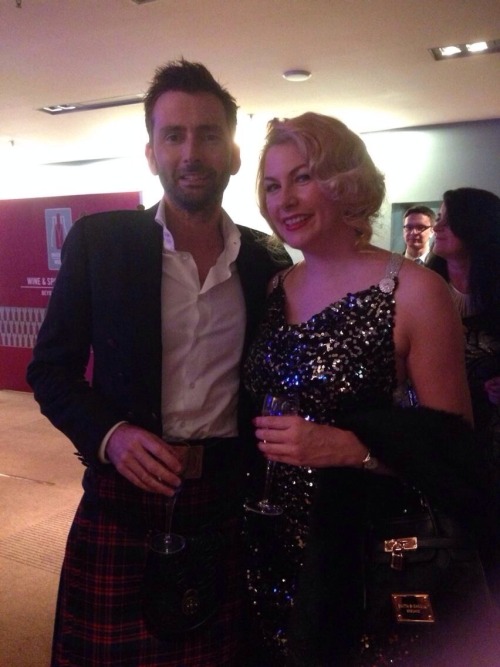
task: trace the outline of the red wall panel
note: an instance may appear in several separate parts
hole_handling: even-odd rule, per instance
[[[84,215],[101,211],[123,209],[135,209],[141,202],[141,192],[97,194],[11,200],[0,200],[0,389],[31,391],[25,380],[26,367],[30,360],[33,346],[47,306],[60,263],[60,250],[65,237],[74,221]]]

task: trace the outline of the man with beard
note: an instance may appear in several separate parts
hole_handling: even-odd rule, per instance
[[[71,529],[60,581],[51,667],[62,666],[240,666],[246,663],[243,580],[239,538],[246,472],[256,454],[250,419],[252,408],[239,383],[240,360],[256,326],[270,277],[288,260],[271,255],[258,232],[235,225],[220,206],[229,179],[241,166],[234,139],[237,107],[234,99],[202,65],[180,60],[158,69],[144,101],[148,140],[145,153],[152,173],[159,176],[165,194],[151,210],[118,211],[88,216],[76,221],[62,251],[62,263],[27,375],[43,414],[73,442],[84,465],[84,493]],[[176,494],[174,529],[186,538],[186,546],[179,554],[179,582],[185,574],[183,558],[188,557],[195,573],[213,561],[216,590],[199,628],[189,633],[172,634],[169,627],[155,627],[155,619],[144,615],[150,601],[144,585],[151,536],[165,529],[167,503]],[[179,627],[197,614],[205,602],[200,591],[190,589],[188,597],[167,611],[179,614]],[[181,464],[177,442],[189,443],[189,464]],[[87,383],[85,373],[91,350],[93,354],[92,380]]]

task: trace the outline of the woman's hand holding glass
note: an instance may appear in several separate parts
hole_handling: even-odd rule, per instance
[[[275,516],[281,514],[283,510],[281,506],[271,501],[271,496],[275,462],[268,459],[266,470],[263,495],[260,500],[246,503],[245,508],[250,511],[270,516]],[[264,399],[261,414],[264,416],[274,416],[297,415],[299,408],[298,397],[290,394],[282,395],[277,395],[267,394]]]
[[[318,424],[301,417],[293,416],[284,416],[279,418],[259,416],[255,419],[256,435],[259,440],[259,447],[263,453],[269,460],[295,466],[300,466],[312,468],[341,467],[360,468],[367,453],[367,448],[352,431],[339,428],[333,425]]]

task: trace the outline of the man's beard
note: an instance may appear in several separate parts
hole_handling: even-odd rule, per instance
[[[160,175],[160,180],[168,199],[178,208],[190,213],[196,213],[220,204],[226,187],[229,181],[230,176],[229,169],[225,172],[218,174],[215,170],[197,167],[191,167],[175,174],[174,178],[169,177],[168,179]],[[188,175],[190,174],[199,174],[207,179],[206,183],[200,188],[193,188],[185,187],[181,184],[183,175]]]

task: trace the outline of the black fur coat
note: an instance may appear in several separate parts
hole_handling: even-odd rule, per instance
[[[311,513],[311,531],[290,628],[291,646],[296,656],[296,665],[350,665],[347,656],[358,643],[364,627],[364,597],[363,562],[367,529],[374,516],[390,516],[405,512],[417,489],[425,495],[431,505],[458,521],[479,549],[492,588],[498,587],[499,546],[498,507],[490,473],[475,442],[473,431],[462,418],[452,414],[423,407],[411,408],[394,407],[344,415],[335,420],[338,427],[353,431],[375,456],[395,473],[392,477],[361,470],[334,468],[320,469],[317,494]]]

